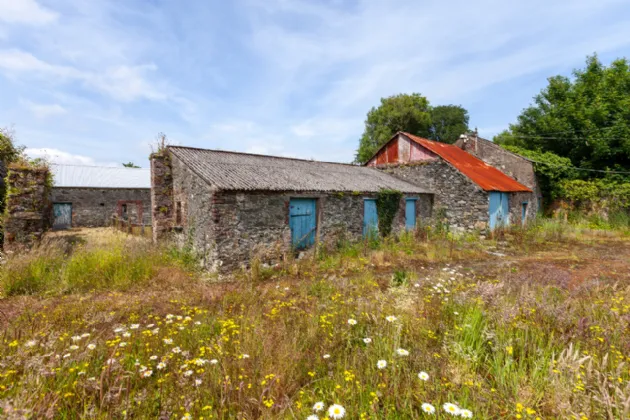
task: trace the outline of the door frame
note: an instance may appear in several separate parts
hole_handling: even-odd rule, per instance
[[[405,201],[405,229],[408,230],[412,230],[416,228],[417,226],[418,211],[417,207],[419,198],[417,197],[404,197]],[[413,208],[414,210],[413,226],[409,227],[407,220],[407,205],[409,201],[412,201],[414,204]]]
[[[362,228],[362,234],[364,238],[368,237],[370,233],[368,230],[368,228],[365,216],[366,214],[366,202],[370,201],[375,203],[374,204],[375,207],[376,219],[375,231],[378,235],[378,212],[376,207],[376,203],[377,199],[373,197],[363,197]]]
[[[308,196],[289,196],[287,204],[287,213],[290,236],[290,245],[291,249],[296,250],[305,250],[317,245],[320,239],[320,215],[321,211],[320,202],[320,197]],[[308,245],[302,248],[297,248],[293,242],[293,230],[291,227],[291,200],[311,200],[315,202],[314,217],[315,224],[314,233],[314,239],[312,245]]]
[[[73,224],[73,210],[72,212],[73,207],[73,203],[72,202],[62,201],[64,202],[58,201],[60,202],[53,202],[52,209],[53,210],[52,225],[51,227],[54,229],[55,222],[54,208],[55,204],[63,204],[70,205],[70,223],[68,227],[65,229],[69,229],[72,228]]]

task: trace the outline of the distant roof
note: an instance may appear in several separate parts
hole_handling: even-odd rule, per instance
[[[138,168],[112,167],[52,164],[53,181],[54,187],[73,187],[96,188],[151,188],[150,175],[150,169]]]
[[[176,146],[169,146],[169,151],[209,184],[222,190],[283,191],[361,192],[377,192],[382,189],[392,189],[407,193],[427,193],[426,189],[413,185],[373,168],[347,164],[335,163],[234,152],[191,148]]]
[[[433,141],[404,132],[400,132],[405,136],[441,157],[486,191],[517,192],[531,192],[532,190],[502,172],[496,168],[486,163],[467,152],[456,146],[444,143]]]

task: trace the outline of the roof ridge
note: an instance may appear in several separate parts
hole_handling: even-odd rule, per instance
[[[363,166],[350,163],[338,162],[324,161],[312,159],[297,158],[263,154],[244,152],[216,149],[212,149],[186,146],[170,145],[166,148],[173,148],[190,149],[194,150],[215,152],[249,156],[277,159],[287,160],[291,160],[303,162],[323,163],[330,164],[348,166],[355,167],[359,167]]]
[[[72,164],[68,164],[52,163],[49,165],[54,166],[63,166],[84,167],[94,168],[113,169],[126,169],[135,170],[139,169],[146,170],[150,170],[150,168],[137,168],[113,166],[90,165]]]

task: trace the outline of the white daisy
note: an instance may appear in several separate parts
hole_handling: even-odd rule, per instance
[[[96,347],[96,345],[91,343],[87,345],[87,348],[90,350],[94,350]]]
[[[125,342],[120,342],[119,345],[119,347],[126,347],[127,345],[127,343]]]
[[[324,403],[320,401],[314,404],[313,409],[314,411],[318,412],[324,409]]]
[[[461,412],[461,410],[457,405],[450,403],[444,403],[443,406],[444,411],[454,416],[459,416]]]
[[[350,325],[356,325],[357,323],[357,321],[356,320],[351,318],[352,319],[348,319],[347,323]]]
[[[217,359],[213,359],[208,362],[211,364],[217,364],[218,362],[218,360]]]
[[[71,341],[75,342],[80,341],[82,337],[80,336],[74,336],[70,338],[73,340]]]
[[[181,353],[181,351],[180,347],[174,347],[172,350],[173,353],[177,353],[175,354]]]
[[[149,359],[153,361],[158,359],[158,356],[154,355],[152,355]]]
[[[427,381],[429,378],[429,374],[423,371],[418,374],[419,379],[424,380],[422,381]]]
[[[340,419],[344,417],[346,412],[344,407],[338,404],[333,404],[333,405],[329,407],[328,412],[329,417],[333,419]]]
[[[404,349],[400,348],[396,350],[396,353],[400,356],[408,356],[410,352]]]
[[[248,359],[250,356],[247,354],[242,354],[241,358],[244,359]]]
[[[29,340],[31,341],[27,341],[25,344],[26,347],[32,347],[36,345],[37,343],[37,341],[35,340]]]
[[[423,403],[421,407],[424,412],[428,414],[434,414],[435,412],[435,407],[432,405],[428,403]]]
[[[194,381],[195,386],[200,386],[202,384],[202,380],[200,379],[195,379],[195,383]]]
[[[379,360],[377,363],[377,367],[378,369],[382,369],[386,368],[387,364],[388,363],[384,360]]]
[[[127,332],[125,332],[121,335],[126,338],[127,338],[131,337],[131,333]]]
[[[389,316],[387,316],[386,319],[388,322],[395,322],[397,319],[397,317],[392,315]]]
[[[164,370],[162,369],[166,368],[166,364],[163,362],[161,362],[157,364],[157,369],[160,370]]]
[[[368,344],[372,342],[372,339],[370,338],[364,338],[363,341],[365,344]]]
[[[163,339],[163,342],[168,345],[172,344],[173,342],[173,340],[168,338],[164,338],[166,339]]]
[[[472,418],[473,416],[473,415],[472,411],[466,409],[462,409],[460,413],[460,416],[463,418]]]
[[[83,333],[81,336],[81,338],[86,338],[90,336],[90,333]]]
[[[325,354],[322,356],[325,360],[326,359],[330,358],[330,354]]]
[[[319,420],[319,417],[316,415],[314,414],[309,416],[305,419],[308,420]]]
[[[146,370],[142,372],[141,375],[143,378],[147,378],[151,376],[153,372],[152,370]]]
[[[192,370],[188,370],[184,372],[184,376],[187,376],[188,377],[192,375],[193,373],[193,371]]]
[[[78,349],[79,347],[76,345],[71,345],[69,348],[69,350],[73,351]]]
[[[131,324],[129,328],[133,330],[138,329],[140,326],[140,324]]]

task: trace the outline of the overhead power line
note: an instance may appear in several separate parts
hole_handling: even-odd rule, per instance
[[[554,167],[565,168],[576,170],[594,172],[604,173],[625,174],[630,174],[630,171],[605,170],[591,169],[585,168],[581,168],[573,166],[562,165],[552,164],[546,162],[542,162],[525,157],[528,161],[535,163]]]

